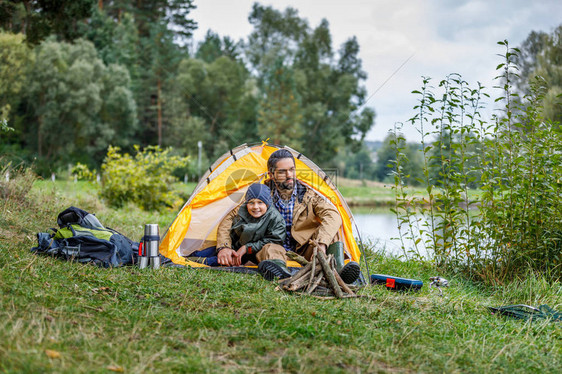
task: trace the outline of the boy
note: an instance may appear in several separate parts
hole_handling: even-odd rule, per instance
[[[217,238],[216,261],[214,256],[206,258],[207,265],[239,266],[249,261],[257,264],[265,259],[260,257],[261,250],[265,247],[277,246],[279,251],[285,252],[282,246],[286,233],[284,220],[278,211],[272,206],[271,191],[267,185],[255,183],[248,188],[245,198],[245,202],[228,214],[219,225],[217,232]],[[207,250],[194,252],[192,256],[206,257],[210,254]]]

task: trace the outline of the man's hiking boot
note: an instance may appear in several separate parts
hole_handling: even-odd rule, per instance
[[[354,261],[349,261],[346,265],[344,262],[344,252],[343,243],[338,241],[332,244],[328,247],[326,252],[333,255],[336,263],[336,269],[338,273],[342,279],[346,284],[351,284],[355,282],[359,277],[361,272],[360,267],[358,263]]]
[[[277,259],[270,260],[265,260],[259,263],[258,270],[259,274],[263,276],[266,280],[271,281],[275,279],[275,278],[282,279],[290,277],[291,275],[286,265],[285,261]]]

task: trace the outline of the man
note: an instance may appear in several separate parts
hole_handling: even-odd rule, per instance
[[[267,164],[269,179],[264,183],[270,187],[273,197],[273,204],[279,211],[285,220],[286,228],[286,237],[281,251],[280,246],[272,246],[262,249],[262,260],[257,268],[264,278],[268,280],[275,278],[285,278],[291,275],[286,265],[286,251],[292,250],[310,260],[316,245],[319,250],[325,253],[334,255],[339,274],[346,283],[353,283],[360,276],[360,266],[354,261],[344,265],[343,243],[337,241],[337,235],[342,223],[341,217],[333,205],[296,179],[295,159],[287,149],[280,149],[271,154]]]

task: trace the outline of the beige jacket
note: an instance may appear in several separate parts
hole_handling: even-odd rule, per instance
[[[327,246],[339,239],[338,232],[342,224],[342,220],[336,208],[324,198],[303,185],[306,190],[303,194],[297,189],[297,200],[295,203],[293,214],[293,222],[291,230],[292,237],[297,241],[296,249],[297,253],[301,247],[309,243],[309,240],[314,239]]]
[[[342,220],[336,208],[323,197],[317,194],[303,184],[297,182],[297,197],[293,212],[293,221],[291,231],[292,236],[296,242],[296,251],[308,243],[310,239],[316,239],[320,243],[328,245],[340,239],[339,238],[338,232],[342,224]],[[232,225],[232,221],[236,214],[237,209],[232,210],[219,225],[217,233],[217,248],[226,247],[231,247],[230,230]],[[264,182],[272,189],[271,181]]]

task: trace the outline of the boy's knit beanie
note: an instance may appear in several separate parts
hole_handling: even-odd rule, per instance
[[[269,209],[272,201],[271,196],[271,191],[269,187],[263,184],[258,183],[254,183],[247,189],[245,201],[247,202],[252,199],[258,199],[265,203]]]

